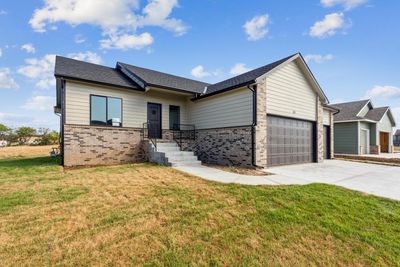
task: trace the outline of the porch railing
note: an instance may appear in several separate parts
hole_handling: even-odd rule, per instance
[[[173,127],[172,131],[173,133],[173,139],[182,149],[182,142],[185,140],[195,140],[196,136],[195,129],[195,125],[189,124],[174,124]]]
[[[150,122],[144,122],[143,124],[142,139],[145,140],[150,140],[154,146],[155,147],[155,151],[157,151],[157,138],[151,138],[149,134],[150,124]]]

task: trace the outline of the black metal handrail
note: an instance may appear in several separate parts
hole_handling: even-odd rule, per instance
[[[147,139],[151,141],[155,148],[155,151],[157,151],[157,138],[152,138],[149,136],[150,122],[144,122],[143,125],[143,129],[142,136],[143,140],[147,140]]]
[[[182,141],[185,140],[195,140],[196,136],[195,135],[195,125],[191,124],[174,124],[173,127],[172,131],[173,133],[173,139],[182,149]]]

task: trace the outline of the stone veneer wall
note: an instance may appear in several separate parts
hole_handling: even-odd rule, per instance
[[[267,118],[266,95],[267,91],[266,78],[265,78],[258,82],[256,89],[257,91],[256,109],[257,115],[257,123],[255,127],[255,162],[257,166],[263,167],[267,167]]]
[[[122,128],[104,127],[92,126],[70,125],[64,125],[64,166],[68,167],[77,166],[109,165],[116,164],[136,162],[143,162],[147,160],[147,147],[141,137],[142,129],[138,128]]]
[[[378,154],[376,155],[380,154],[380,145],[370,145],[370,154]]]
[[[196,140],[191,141],[189,140],[185,140],[182,145],[182,149],[188,151],[193,151],[203,163],[232,166],[252,167],[252,159],[251,126],[245,126],[243,127],[221,128],[212,129],[196,130]]]
[[[317,120],[316,124],[317,132],[317,162],[323,162],[324,158],[324,137],[323,118],[323,106],[319,97],[318,95],[317,97]]]

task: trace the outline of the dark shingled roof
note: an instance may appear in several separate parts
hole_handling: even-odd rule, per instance
[[[173,89],[177,89],[193,93],[203,93],[205,87],[210,84],[206,83],[169,74],[148,69],[130,65],[128,64],[118,62],[117,64],[124,68],[128,69],[130,72],[148,85],[155,86],[165,87]]]
[[[330,105],[338,109],[340,112],[335,115],[334,116],[334,121],[340,121],[355,120],[359,120],[363,119],[362,117],[358,117],[356,116],[360,111],[369,101],[370,100],[363,100],[359,101],[349,102],[345,103],[333,104]]]
[[[205,95],[209,95],[214,94],[220,91],[226,90],[226,89],[239,87],[250,83],[254,81],[259,77],[267,73],[273,69],[286,61],[297,54],[292,55],[287,57],[269,64],[247,72],[229,79],[223,81],[209,86],[208,87]]]
[[[400,135],[400,129],[398,129],[397,131],[396,129],[395,135]]]
[[[128,88],[136,89],[138,88],[132,81],[119,71],[115,69],[95,64],[85,62],[68,58],[57,56],[55,66],[55,76],[75,79],[85,81],[95,82],[98,83],[123,87]]]
[[[153,70],[135,66],[125,63],[117,62],[116,68],[111,68],[58,56],[56,58],[55,76],[66,77],[81,80],[132,88],[143,90],[147,86],[151,86],[181,91],[198,94],[197,98],[205,97],[253,83],[259,77],[267,73],[299,53],[297,53],[277,61],[226,80],[215,84],[210,84]],[[206,93],[203,94],[206,87],[207,87]]]
[[[380,121],[386,112],[389,108],[390,107],[381,107],[377,108],[374,108],[368,111],[368,113],[364,116],[367,120],[368,119],[376,121]]]

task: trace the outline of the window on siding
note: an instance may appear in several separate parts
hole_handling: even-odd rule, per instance
[[[91,105],[90,109],[91,115],[91,122],[90,120],[91,125],[105,125],[117,127],[122,127],[122,99],[118,98],[91,95]]]
[[[169,126],[171,130],[179,130],[180,124],[180,108],[181,107],[177,106],[170,105],[169,108]]]

